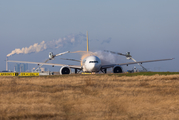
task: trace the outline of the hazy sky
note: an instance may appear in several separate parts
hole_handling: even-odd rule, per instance
[[[13,55],[8,58],[12,60],[18,60],[44,62],[50,51],[57,53],[68,50],[72,51],[79,50],[86,50],[85,34],[87,30],[89,32],[90,46],[90,50],[94,51],[99,50],[110,50],[123,53],[130,51],[133,56],[136,60],[146,60],[170,58],[176,58],[172,61],[161,62],[142,64],[147,68],[152,70],[171,71],[179,71],[179,66],[178,62],[179,54],[178,55],[179,47],[179,0],[149,0],[147,1],[141,0],[87,0],[34,0],[24,1],[26,0],[0,0],[0,66],[0,70],[5,70],[5,63],[6,55],[17,48],[29,47],[35,43],[39,44],[43,41],[49,43],[53,41],[62,40],[69,38],[70,40],[66,42],[61,42],[61,46],[53,49],[53,45],[46,50],[37,53]],[[52,62],[57,63],[76,64],[68,61],[62,61],[59,58]],[[74,55],[65,55],[62,57],[74,58],[72,57],[79,58],[79,56]],[[9,69],[13,70],[13,63],[10,63]],[[119,61],[119,63],[124,62],[129,62],[127,61]],[[71,42],[74,37],[75,41]],[[55,70],[60,68],[54,68]]]

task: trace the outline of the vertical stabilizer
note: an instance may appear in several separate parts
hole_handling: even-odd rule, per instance
[[[88,35],[88,30],[87,32],[87,53],[89,50],[89,46]]]

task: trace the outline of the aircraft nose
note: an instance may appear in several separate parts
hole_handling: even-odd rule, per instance
[[[92,70],[95,66],[95,64],[91,64],[90,67]]]
[[[92,71],[96,71],[97,64],[95,63],[91,65],[91,69]]]

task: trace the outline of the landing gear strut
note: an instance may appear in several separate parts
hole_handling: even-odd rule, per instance
[[[79,69],[75,69],[75,74],[77,74],[82,70]]]
[[[106,74],[107,73],[107,69],[101,69],[102,72]]]

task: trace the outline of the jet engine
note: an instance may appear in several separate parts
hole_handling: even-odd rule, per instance
[[[122,73],[123,71],[121,66],[117,65],[113,67],[113,73]]]
[[[63,66],[62,68],[61,66],[60,73],[61,75],[66,74],[71,74],[71,69],[67,66]]]

